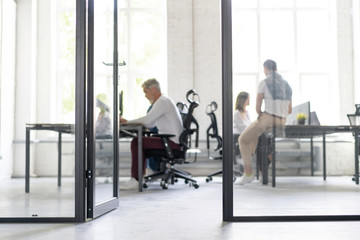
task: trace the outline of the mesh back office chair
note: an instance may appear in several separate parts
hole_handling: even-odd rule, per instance
[[[146,157],[154,157],[161,160],[161,171],[150,175],[145,177],[145,180],[143,185],[144,189],[148,187],[148,183],[158,179],[161,179],[160,185],[163,189],[167,189],[169,184],[174,184],[178,178],[184,179],[186,183],[190,183],[190,185],[197,189],[199,186],[196,181],[192,178],[190,173],[175,168],[175,164],[181,164],[186,163],[186,156],[187,152],[191,147],[191,138],[195,133],[195,147],[198,148],[199,130],[199,125],[193,115],[194,109],[199,106],[199,102],[193,99],[198,98],[198,94],[194,90],[190,90],[186,96],[190,104],[187,113],[182,113],[183,123],[184,129],[179,138],[179,144],[181,148],[180,150],[174,150],[170,148],[169,143],[169,138],[174,136],[173,135],[163,134],[152,135],[161,138],[164,147],[165,148],[161,150],[157,149],[150,149],[145,151]],[[189,97],[192,96],[192,99]]]
[[[206,114],[210,117],[211,121],[210,125],[207,130],[206,135],[207,142],[208,158],[212,160],[222,160],[222,139],[219,135],[218,130],[217,121],[215,113],[216,109],[217,111],[218,106],[216,102],[212,101],[207,107],[206,110]],[[239,135],[234,135],[234,164],[236,164],[236,156],[240,156],[240,153],[238,145],[238,139]],[[210,155],[210,138],[216,139],[217,143],[217,145],[214,150],[216,153],[217,151],[219,155],[214,157]],[[219,170],[207,176],[206,181],[206,182],[210,182],[211,181],[213,176],[219,175],[223,173],[223,171]],[[242,176],[244,170],[242,165],[240,163],[240,171],[235,171],[234,169],[234,175],[236,174],[237,175]],[[234,182],[236,180],[235,176],[234,178]]]

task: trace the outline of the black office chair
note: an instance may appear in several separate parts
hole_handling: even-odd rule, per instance
[[[200,187],[199,186],[196,180],[192,179],[191,174],[187,172],[175,168],[175,164],[180,164],[189,163],[186,160],[187,151],[191,148],[191,140],[193,135],[195,134],[195,147],[198,148],[199,136],[199,125],[193,115],[194,109],[199,106],[199,102],[193,99],[198,99],[198,94],[194,90],[190,90],[187,94],[186,97],[190,105],[186,114],[182,113],[184,129],[179,138],[179,144],[182,150],[173,150],[169,145],[169,138],[175,135],[162,134],[152,135],[161,138],[164,148],[163,150],[157,149],[150,149],[145,151],[146,157],[154,157],[161,160],[161,171],[150,175],[145,177],[143,187],[146,188],[148,187],[148,183],[156,180],[161,179],[160,185],[163,189],[167,189],[169,184],[174,184],[179,178],[185,180],[185,183],[188,183],[196,189]],[[194,161],[196,161],[196,152]]]
[[[276,138],[283,138],[286,136],[285,131],[285,126],[274,126],[267,129],[259,138],[258,144],[256,152],[256,174],[258,179],[260,171],[262,172],[263,185],[267,185],[269,180],[268,176],[269,172],[268,170],[270,163],[272,164],[272,187],[276,187]],[[271,162],[269,160],[269,154],[271,154],[272,158]]]
[[[222,140],[221,136],[219,136],[216,116],[214,112],[217,110],[218,106],[216,102],[212,101],[207,107],[206,109],[206,113],[210,118],[211,119],[211,123],[207,130],[206,135],[207,144],[208,158],[212,160],[222,160]],[[234,135],[234,147],[233,145],[234,153],[234,157],[233,161],[235,165],[236,163],[236,156],[240,156],[240,153],[238,145],[238,139],[239,135]],[[219,152],[217,156],[211,156],[210,151],[210,139],[216,139],[217,143],[217,145],[214,149],[215,152]],[[222,174],[223,173],[222,169],[207,176],[206,181],[207,182],[208,182],[212,181],[212,177],[218,175]],[[239,171],[235,170],[233,171],[234,175],[242,176],[244,171],[242,164],[240,164],[239,167]],[[234,176],[234,182],[237,178]]]
[[[347,114],[348,119],[351,126],[355,126],[360,124],[360,104],[355,104],[355,106],[356,110],[354,114]],[[354,138],[360,139],[360,133],[355,133],[357,132],[353,133]],[[360,144],[358,144],[358,152],[360,155]],[[353,176],[352,181],[355,181],[355,174],[354,177]]]
[[[207,148],[208,154],[208,158],[214,160],[221,160],[222,158],[222,138],[219,136],[217,122],[216,116],[214,112],[217,110],[218,106],[216,102],[212,101],[207,107],[206,110],[206,114],[210,117],[211,121],[210,125],[208,128],[206,132]],[[217,146],[214,149],[215,152],[218,152],[219,155],[214,157],[210,155],[210,138],[215,138],[217,142]]]

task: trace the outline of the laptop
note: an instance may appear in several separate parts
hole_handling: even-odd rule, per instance
[[[320,126],[320,122],[317,115],[315,111],[311,112],[310,113],[310,125],[319,126]]]

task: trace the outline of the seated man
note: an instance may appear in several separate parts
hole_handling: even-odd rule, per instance
[[[275,61],[269,59],[264,62],[264,71],[266,78],[259,83],[256,104],[256,110],[259,115],[257,119],[248,126],[240,136],[239,139],[240,151],[243,157],[245,172],[244,177],[241,179],[240,184],[244,184],[251,183],[254,179],[252,172],[251,161],[252,163],[252,156],[255,152],[258,142],[258,137],[262,135],[267,129],[273,126],[281,126],[285,125],[287,115],[292,111],[292,89],[288,83],[277,71],[277,65]],[[265,112],[261,111],[263,99],[265,104]],[[271,161],[271,154],[269,154],[269,160]]]
[[[146,97],[153,106],[146,116],[129,121],[123,118],[120,118],[120,123],[142,123],[146,128],[158,127],[158,134],[170,134],[174,135],[169,142],[171,148],[178,150],[180,149],[179,142],[179,137],[183,130],[182,120],[178,109],[172,99],[169,98],[162,95],[159,83],[156,79],[150,79],[141,84]],[[120,189],[136,189],[138,186],[138,147],[137,138],[134,138],[131,143],[132,162],[131,169],[131,179],[124,183],[120,183]],[[164,149],[161,139],[158,137],[143,137],[142,142],[143,150],[150,149]],[[143,169],[145,169],[146,163],[146,156],[143,151]]]

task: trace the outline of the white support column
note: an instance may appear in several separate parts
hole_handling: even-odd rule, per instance
[[[37,72],[36,85],[37,89],[36,102],[36,118],[38,122],[56,122],[56,53],[56,13],[54,10],[54,5],[57,1],[37,0],[37,50],[36,54],[37,66]],[[38,136],[44,135],[48,136],[49,132],[37,132]]]
[[[205,114],[207,105],[212,101],[216,101],[219,107],[216,113],[220,135],[222,135],[222,89],[221,60],[221,22],[220,7],[221,5],[219,0],[194,0],[194,81],[194,87],[198,92],[201,99],[201,104],[195,114],[198,121],[203,127],[200,128],[200,139],[205,139],[207,127],[210,125],[210,120],[209,116]]]
[[[16,101],[15,106],[15,141],[20,142],[25,140],[25,129],[26,123],[31,123],[36,122],[36,104],[37,86],[36,82],[37,78],[37,0],[17,0],[17,17],[16,32],[17,36],[16,47],[16,86],[15,97]],[[25,144],[14,144],[14,176],[20,176],[24,175]],[[34,161],[31,161],[31,174],[33,171]],[[31,153],[33,154],[36,152],[32,149]]]
[[[360,85],[360,67],[359,69],[360,63],[360,0],[353,0],[353,34],[354,38],[353,42],[354,52],[354,62],[353,66],[354,70],[354,101],[356,104],[360,104],[360,91],[359,93]]]
[[[167,0],[167,48],[168,74],[167,78],[168,82],[168,94],[175,102],[185,100],[185,96],[186,92],[194,87],[194,80],[193,51],[194,53],[193,44],[193,17],[192,0]]]
[[[352,0],[337,0],[337,29],[338,33],[337,37],[338,55],[338,76],[339,92],[338,90],[340,100],[339,104],[339,108],[340,124],[348,124],[347,114],[351,113],[355,111],[354,106],[354,74],[353,41],[353,20],[351,15],[352,11]]]
[[[15,60],[16,18],[16,3],[12,0],[0,0],[0,105],[1,103],[0,112],[0,157],[1,155],[0,164],[0,179],[6,179],[11,178],[13,162],[13,150],[12,146],[14,137],[14,106],[15,72]]]
[[[56,123],[56,106],[57,88],[56,75],[57,37],[56,12],[55,5],[57,1],[41,0],[37,0],[37,38],[36,61],[37,74],[36,81],[36,121],[40,123]],[[37,144],[33,148],[35,155],[32,161],[34,164],[35,174],[42,176],[52,174],[56,168],[57,162],[56,154],[52,152],[56,149],[56,145],[41,144]],[[38,139],[46,139],[53,138],[57,139],[57,133],[46,131],[37,131],[31,133]]]

